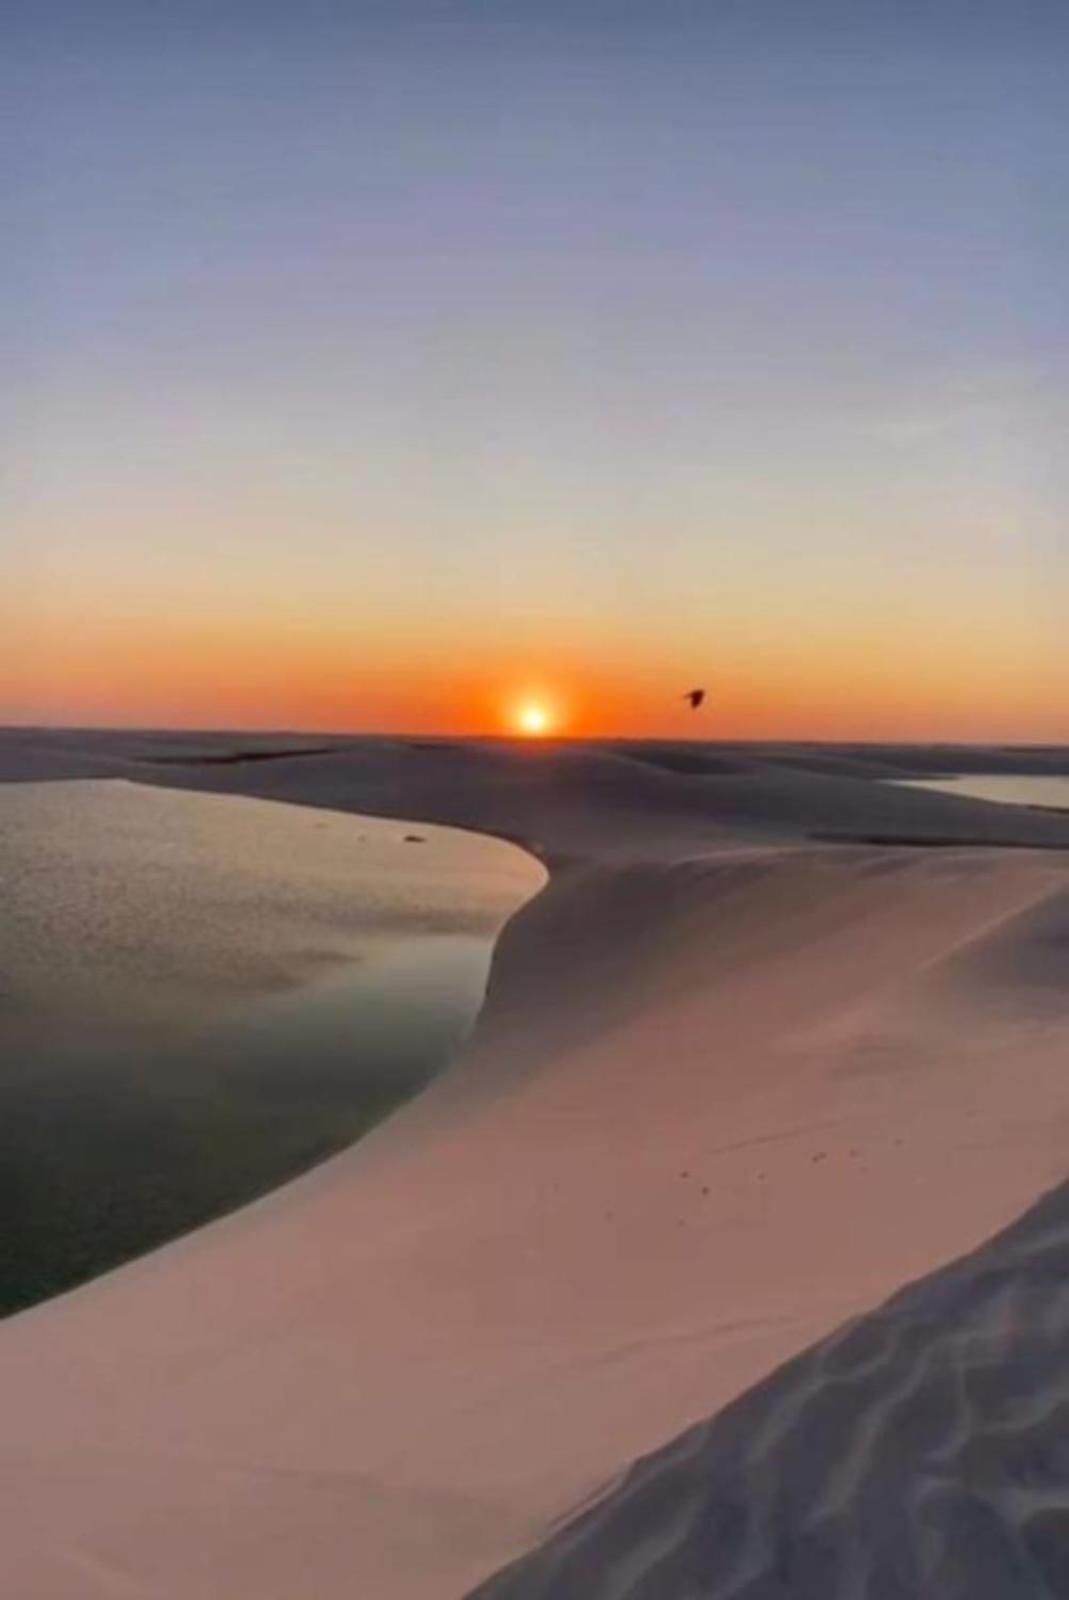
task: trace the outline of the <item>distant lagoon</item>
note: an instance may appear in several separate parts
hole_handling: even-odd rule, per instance
[[[1010,805],[1069,811],[1069,776],[1053,775],[979,774],[970,773],[943,776],[931,779],[895,780],[902,786],[936,791]]]

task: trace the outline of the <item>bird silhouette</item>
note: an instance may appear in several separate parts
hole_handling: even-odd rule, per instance
[[[704,688],[695,688],[688,691],[683,697],[689,704],[692,710],[698,710],[705,700],[706,692]]]

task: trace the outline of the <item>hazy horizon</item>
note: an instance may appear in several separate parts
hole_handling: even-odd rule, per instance
[[[45,4],[15,4],[2,72],[12,129],[3,177],[12,237],[0,297],[8,344],[0,723],[498,734],[520,699],[544,700],[570,736],[1054,742],[1068,738],[1069,481],[1061,453],[1069,412],[1069,322],[1066,297],[1069,13],[1052,3],[627,3],[277,3]],[[694,682],[711,691],[698,717],[679,698]]]

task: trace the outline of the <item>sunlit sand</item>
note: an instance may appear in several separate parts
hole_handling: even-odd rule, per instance
[[[947,1436],[935,1429],[901,1457],[908,1306],[854,1341],[835,1331],[900,1288],[988,1240],[1063,1178],[1069,1032],[1063,965],[1069,818],[884,784],[890,752],[751,748],[507,749],[345,742],[328,752],[268,761],[155,764],[162,746],[119,735],[48,756],[148,781],[459,823],[525,840],[554,866],[552,884],[513,918],[497,943],[487,1005],[454,1067],[352,1148],[253,1206],[0,1327],[0,1397],[5,1419],[0,1507],[5,1577],[12,1594],[74,1600],[116,1592],[157,1596],[424,1600],[471,1590],[529,1550],[532,1557],[487,1593],[556,1596],[548,1561],[583,1595],[618,1600],[648,1567],[646,1535],[683,1567],[722,1547],[724,1584],[775,1565],[783,1526],[759,1507],[780,1503],[793,1539],[805,1540],[808,1482],[828,1503],[826,1572],[854,1559],[871,1485],[894,1481],[906,1508]],[[1027,1236],[995,1258],[1008,1292],[990,1307],[968,1277],[952,1321],[939,1288],[918,1302],[937,1364],[956,1338],[982,1337],[995,1368],[1021,1374],[1034,1253]],[[701,1505],[739,1461],[729,1421],[676,1446],[669,1440],[744,1395],[756,1542],[718,1547]],[[1013,1455],[996,1454],[986,1470],[1000,1538],[1026,1540]],[[824,1443],[852,1414],[836,1402],[846,1373],[870,1416],[868,1445],[842,1443],[842,1470],[829,1482]],[[912,1551],[953,1550],[956,1510],[933,1500]],[[777,1364],[833,1334],[833,1343],[769,1391],[760,1386]],[[634,1458],[665,1447],[636,1477],[638,1522],[613,1488]],[[999,1422],[979,1388],[956,1426],[984,1435]],[[1054,1416],[1055,1391],[1037,1366],[1029,1403],[1037,1428]],[[1042,1314],[1052,1340],[1066,1337],[1061,1299]],[[8,776],[40,763],[7,743]],[[961,1585],[947,1566],[946,1596],[1004,1593]],[[797,1593],[824,1600],[814,1566]],[[596,1496],[595,1523],[570,1522]]]

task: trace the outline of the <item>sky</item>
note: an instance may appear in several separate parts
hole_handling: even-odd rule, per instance
[[[3,202],[8,242],[0,270],[5,379],[0,406],[0,721],[441,732],[503,732],[520,704],[542,704],[560,731],[578,735],[1062,740],[1069,737],[1069,95],[1069,8],[1053,0],[347,0],[15,1],[5,8]],[[696,683],[710,692],[699,714],[680,699]]]

